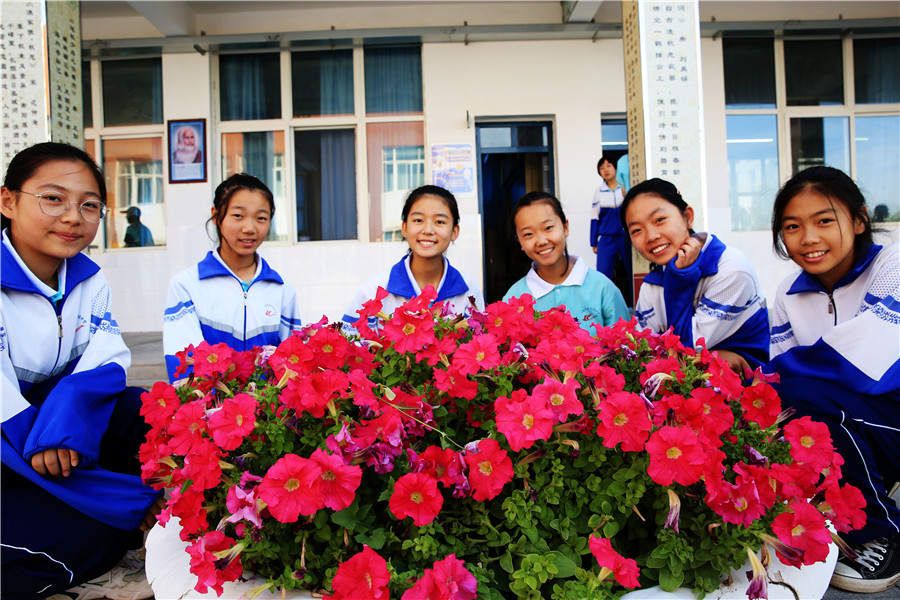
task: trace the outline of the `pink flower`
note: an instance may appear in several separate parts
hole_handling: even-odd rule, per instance
[[[440,483],[447,487],[454,486],[464,478],[462,474],[462,459],[459,454],[451,449],[442,449],[436,446],[430,446],[417,457],[417,467],[415,471],[429,474]]]
[[[175,413],[171,423],[168,427],[167,432],[171,439],[168,444],[173,453],[181,455],[186,455],[196,443],[203,439],[202,433],[206,430],[207,424],[205,416],[206,404],[204,398],[181,405]]]
[[[194,350],[193,356],[194,364],[194,373],[196,377],[212,379],[216,379],[226,374],[233,367],[235,352],[226,343],[220,343],[213,345],[203,341]]]
[[[412,517],[414,526],[422,526],[432,522],[440,510],[443,504],[443,497],[438,489],[436,480],[425,473],[407,473],[399,478],[396,483],[389,504],[392,513],[399,519]]]
[[[517,452],[523,448],[530,448],[536,440],[545,440],[550,438],[554,422],[552,410],[548,406],[546,401],[533,396],[529,397],[524,390],[515,390],[510,398],[502,397],[495,400],[496,420],[496,428],[505,435],[512,450]]]
[[[802,564],[809,565],[826,559],[829,553],[829,545],[832,539],[824,517],[815,507],[804,501],[797,501],[790,504],[788,511],[783,513],[776,517],[772,525],[772,530],[783,543],[805,551]],[[779,558],[788,564],[792,564],[787,558],[779,554]]]
[[[191,544],[187,549],[190,559],[190,572],[199,578],[194,590],[205,594],[210,586],[220,595],[223,593],[222,583],[236,580],[243,572],[241,561],[236,557],[229,561],[221,570],[216,567],[218,563],[214,553],[230,549],[234,544],[234,540],[226,536],[221,531],[213,530],[206,533]]]
[[[237,449],[249,433],[253,431],[256,421],[256,410],[259,404],[251,395],[240,393],[230,398],[226,398],[221,407],[209,417],[208,427],[216,444],[225,451]]]
[[[386,561],[368,546],[364,546],[363,550],[339,565],[336,573],[332,581],[332,588],[335,593],[330,596],[325,596],[325,600],[387,600],[389,596],[389,591],[387,586],[390,581],[390,574],[388,570]]]
[[[355,497],[355,491],[359,487],[362,475],[362,469],[358,466],[345,466],[340,456],[326,453],[323,449],[316,449],[309,459],[321,468],[319,488],[324,498],[325,505],[335,511],[340,511],[351,505]]]
[[[462,375],[474,374],[482,370],[489,370],[499,365],[500,361],[497,338],[491,334],[475,335],[472,340],[459,346],[453,355],[453,365],[457,367]]]
[[[220,482],[222,477],[222,471],[219,461],[222,456],[221,451],[209,438],[201,438],[194,445],[185,457],[181,475],[187,480],[191,480],[194,487],[199,490],[214,489]]]
[[[384,324],[384,338],[399,352],[415,352],[435,342],[434,327],[434,318],[430,312],[408,312],[403,305],[395,311],[392,319]]]
[[[263,526],[260,515],[263,505],[259,498],[257,485],[249,488],[240,485],[235,485],[228,489],[226,500],[226,508],[231,514],[225,521],[238,524],[241,520],[246,520],[250,522],[255,526],[259,528]],[[255,478],[261,481],[261,478]]]
[[[699,480],[701,475],[706,456],[699,442],[697,434],[689,428],[665,426],[652,433],[646,445],[646,449],[651,457],[648,472],[652,480],[660,485],[667,486],[675,482],[684,485],[689,485]]]
[[[512,463],[505,450],[501,448],[496,440],[488,438],[479,441],[476,446],[476,451],[470,451],[465,454],[464,459],[469,468],[468,480],[475,500],[481,501],[493,499],[513,477],[513,468]]]
[[[769,385],[762,382],[744,389],[741,395],[741,400],[744,416],[747,420],[758,423],[761,429],[765,429],[774,424],[781,411],[781,401],[774,389]]]
[[[437,389],[446,393],[452,397],[472,400],[476,397],[478,390],[478,383],[470,379],[457,368],[454,363],[446,370],[437,368],[433,370],[434,384]]]
[[[532,392],[533,397],[544,401],[552,409],[555,422],[563,423],[571,415],[581,415],[584,411],[584,405],[578,400],[576,392],[579,388],[578,382],[573,378],[564,383],[548,377],[543,383],[536,386]]]
[[[604,578],[610,573],[614,574],[615,579],[619,584],[631,589],[641,586],[638,581],[639,569],[634,559],[626,559],[614,550],[609,539],[591,536],[589,543],[590,549],[602,569],[600,579]]]
[[[832,523],[837,531],[846,532],[863,527],[866,521],[866,515],[864,511],[867,502],[858,488],[848,484],[840,487],[835,476],[828,476],[820,488],[825,490],[825,502],[819,508]]]
[[[325,506],[325,500],[320,487],[322,469],[314,462],[291,453],[281,458],[268,470],[259,486],[259,497],[267,504],[269,511],[276,520],[283,523],[296,522],[300,514],[311,515]]]
[[[433,579],[435,588],[439,592],[437,598],[448,600],[474,600],[477,596],[477,579],[465,568],[463,560],[457,559],[455,554],[451,554],[444,559],[435,562],[432,569],[426,569],[426,575],[430,574]]]
[[[784,428],[785,439],[791,444],[790,453],[794,460],[808,466],[812,470],[820,472],[832,463],[834,451],[830,434],[827,426],[823,423],[813,421],[810,417],[806,416],[799,419],[795,419],[787,423]]]
[[[621,443],[622,451],[637,452],[642,451],[649,435],[651,424],[645,403],[637,394],[626,392],[614,392],[600,402],[599,411],[599,423],[597,429],[597,435],[603,438],[603,446],[612,448]]]
[[[146,392],[141,395],[142,403],[140,413],[151,427],[158,429],[165,428],[170,422],[172,417],[181,405],[181,401],[174,387],[161,381],[155,383],[150,392]]]

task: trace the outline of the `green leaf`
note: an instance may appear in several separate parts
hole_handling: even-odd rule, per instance
[[[354,539],[360,543],[368,545],[374,550],[380,550],[384,545],[386,541],[386,532],[382,529],[373,529],[369,535],[363,533],[357,534]]]
[[[501,568],[508,573],[513,573],[514,570],[511,553],[508,550],[501,558],[499,562]]]
[[[552,555],[553,563],[558,570],[556,576],[558,578],[569,578],[574,576],[576,571],[580,567],[572,559],[558,551],[554,551],[550,553]]]
[[[662,589],[667,592],[672,592],[680,587],[684,580],[684,573],[675,574],[665,568],[659,572],[659,584]]]

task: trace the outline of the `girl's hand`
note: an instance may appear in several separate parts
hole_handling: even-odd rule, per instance
[[[675,267],[679,269],[683,269],[694,263],[699,256],[701,250],[703,245],[697,237],[691,236],[684,241],[675,258]]]
[[[746,370],[750,370],[749,364],[744,357],[734,352],[726,350],[715,350],[719,357],[727,361],[730,368],[740,376],[743,377]]]
[[[597,252],[597,248],[596,246],[592,246],[593,253],[596,254]]]
[[[145,515],[142,523],[139,527],[139,531],[146,531],[150,529],[155,525],[157,516],[165,507],[167,503],[165,496],[163,495],[158,498]]]
[[[62,448],[54,448],[45,450],[37,453],[31,457],[31,464],[35,471],[45,477],[49,475],[55,477],[68,477],[71,473],[72,469],[78,465],[80,459],[79,455],[76,451]]]

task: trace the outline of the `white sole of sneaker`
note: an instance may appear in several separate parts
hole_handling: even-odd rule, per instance
[[[831,585],[847,591],[859,593],[876,593],[888,590],[900,581],[900,573],[888,579],[872,580],[853,578],[835,574],[831,580]]]

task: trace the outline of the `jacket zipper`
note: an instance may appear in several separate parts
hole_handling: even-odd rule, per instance
[[[827,293],[829,300],[828,313],[834,315],[834,325],[836,326],[838,323],[836,306],[834,300],[833,294],[830,292]]]
[[[243,285],[242,288],[244,300],[244,312],[243,335],[243,350],[247,350],[246,346],[247,338],[246,340],[247,332],[246,328],[247,318],[248,294],[248,290],[243,290]]]

